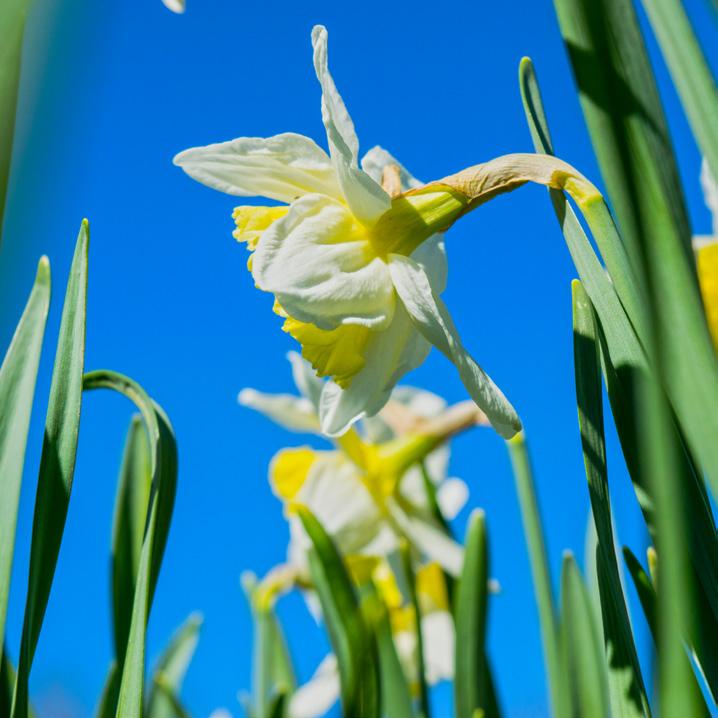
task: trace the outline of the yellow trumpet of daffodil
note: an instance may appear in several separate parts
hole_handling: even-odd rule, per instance
[[[693,243],[696,256],[697,268],[700,288],[709,328],[716,350],[718,350],[718,184],[708,165],[704,158],[702,167],[701,180],[706,204],[712,215],[712,234],[694,237]]]
[[[196,180],[225,193],[241,196],[262,196],[284,204],[279,207],[240,207],[235,210],[235,236],[252,250],[250,268],[257,288],[275,295],[275,311],[285,319],[284,329],[298,341],[317,374],[332,379],[324,386],[318,413],[323,433],[337,436],[362,417],[374,415],[384,406],[399,378],[423,362],[433,344],[453,362],[467,391],[502,437],[509,438],[522,428],[518,415],[499,388],[466,350],[441,296],[446,284],[447,268],[443,234],[458,218],[498,194],[512,190],[530,181],[565,190],[584,205],[601,196],[594,186],[566,163],[547,155],[508,155],[425,185],[418,182],[391,155],[377,146],[359,162],[359,144],[352,121],[327,67],[327,29],[317,25],[312,32],[315,70],[322,89],[321,109],[330,155],[308,138],[291,132],[268,138],[244,138],[187,150],[176,156],[175,163]]]

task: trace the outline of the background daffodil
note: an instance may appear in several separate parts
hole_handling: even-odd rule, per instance
[[[697,268],[701,292],[707,319],[714,345],[718,348],[718,184],[705,158],[702,165],[701,180],[706,204],[711,212],[712,216],[712,234],[695,236],[693,241],[696,257]]]
[[[312,32],[315,70],[322,89],[322,116],[327,135],[329,156],[308,137],[287,132],[270,138],[246,138],[190,149],[177,155],[175,162],[197,181],[236,196],[262,196],[285,204],[279,207],[238,207],[235,211],[235,237],[251,250],[250,266],[257,288],[275,294],[275,311],[285,319],[284,329],[301,343],[303,356],[310,361],[318,375],[331,378],[323,389],[319,410],[320,425],[327,435],[339,435],[360,418],[373,415],[383,407],[400,377],[423,362],[433,343],[454,362],[469,393],[502,436],[510,437],[522,427],[515,411],[498,388],[465,349],[440,296],[446,285],[446,260],[441,233],[468,208],[469,198],[445,185],[434,186],[427,192],[393,157],[379,147],[368,152],[359,168],[358,140],[351,120],[327,67],[327,29],[317,25]]]

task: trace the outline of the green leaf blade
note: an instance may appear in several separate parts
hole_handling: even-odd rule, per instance
[[[4,646],[6,615],[13,558],[18,507],[24,464],[26,444],[38,369],[50,299],[51,288],[49,264],[44,257],[39,264],[33,288],[0,370],[0,494],[3,498],[0,502],[0,646]]]

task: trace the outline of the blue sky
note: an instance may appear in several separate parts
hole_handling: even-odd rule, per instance
[[[303,442],[236,404],[236,393],[245,385],[276,392],[292,389],[285,352],[294,347],[271,312],[271,299],[256,292],[245,268],[246,254],[231,237],[233,200],[193,182],[170,163],[174,153],[192,145],[295,130],[325,143],[308,35],[317,21],[329,27],[331,71],[354,119],[363,150],[381,143],[421,179],[432,180],[503,153],[532,150],[516,82],[518,61],[527,54],[535,60],[558,154],[595,180],[599,178],[550,2],[415,4],[377,2],[255,3],[191,0],[186,16],[174,16],[157,0],[135,3],[37,0],[31,17],[14,170],[0,263],[0,338],[6,347],[42,253],[50,255],[55,288],[47,337],[55,337],[74,239],[83,216],[92,222],[86,368],[112,368],[135,377],[165,407],[175,427],[180,449],[180,476],[175,516],[149,629],[149,656],[154,659],[172,631],[192,610],[203,611],[205,623],[198,652],[185,684],[184,701],[197,717],[223,705],[239,715],[236,692],[249,686],[251,625],[238,580],[242,570],[265,571],[284,557],[287,529],[266,481],[266,464],[278,448]],[[588,504],[577,429],[572,365],[570,282],[575,273],[543,189],[527,188],[482,207],[451,230],[447,240],[450,264],[449,286],[444,296],[469,347],[511,398],[523,420],[532,451],[555,579],[564,547],[582,556]],[[32,688],[39,706],[55,705],[53,715],[89,716],[98,697],[111,652],[108,569],[111,516],[122,446],[132,408],[122,399],[96,392],[84,400],[78,463],[66,534],[32,676]],[[502,440],[488,430],[477,430],[455,442],[451,472],[470,483],[472,505],[487,509],[493,573],[504,589],[491,606],[490,650],[504,706],[517,718],[546,715],[546,695],[535,604],[512,477]],[[48,342],[42,363],[21,504],[8,633],[11,652],[16,655],[21,623],[36,472],[53,351]],[[710,221],[698,187],[700,158],[663,65],[656,65],[695,230],[706,233]],[[609,466],[619,538],[642,553],[644,542],[640,518],[613,432],[609,435]],[[280,606],[303,678],[323,656],[325,642],[295,596]],[[456,401],[466,398],[454,369],[436,352],[407,380]],[[688,6],[707,47],[717,28],[704,0],[689,0]],[[456,522],[462,534],[467,511]]]

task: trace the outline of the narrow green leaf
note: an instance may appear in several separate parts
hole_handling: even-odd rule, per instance
[[[563,194],[552,190],[550,195],[568,247],[582,282],[598,316],[601,359],[611,405],[624,455],[640,506],[650,532],[654,534],[654,509],[650,473],[643,458],[634,418],[639,410],[638,398],[652,375],[643,349],[612,285],[596,256],[585,234]],[[700,474],[695,468],[678,430],[674,427],[670,439],[679,483],[683,486],[684,496],[691,520],[687,528],[691,559],[704,599],[699,605],[709,606],[713,615],[700,615],[700,625],[711,626],[718,615],[718,545],[713,517]],[[520,66],[520,85],[528,123],[538,152],[553,153],[550,136],[533,67],[529,59],[525,57]]]
[[[596,321],[590,300],[579,281],[574,281],[572,285],[573,301],[573,334],[576,389],[580,434],[593,517],[597,535],[596,563],[606,655],[610,661],[608,675],[612,713],[618,716],[650,716],[650,709],[632,633],[615,552],[606,461],[603,415],[601,373],[598,350]]]
[[[2,111],[0,115],[0,240],[2,236],[3,219],[11,162],[19,84],[23,39],[26,16],[31,0],[4,0],[0,5],[0,107]]]
[[[52,378],[41,457],[33,523],[28,586],[13,706],[13,718],[26,718],[28,711],[28,683],[30,671],[51,588],[68,510],[74,472],[79,428],[85,346],[87,267],[89,236],[88,223],[83,221],[77,240],[63,307],[58,344]]]
[[[116,661],[113,661],[108,672],[103,688],[97,708],[95,712],[96,718],[114,718],[119,694],[119,687],[121,674]]]
[[[653,583],[646,573],[638,560],[628,547],[623,547],[623,553],[625,562],[637,592],[645,618],[654,641],[656,644],[658,633],[656,595]],[[710,712],[706,704],[695,676],[689,664],[687,656],[684,656],[686,665],[683,669],[693,677],[690,683],[691,687],[692,701],[701,706],[701,716],[709,716]]]
[[[185,709],[177,695],[172,689],[170,685],[166,682],[163,675],[160,675],[155,678],[154,687],[158,694],[167,705],[169,711],[168,715],[172,716],[172,718],[190,718],[188,711]]]
[[[398,655],[392,631],[389,615],[385,604],[381,600],[379,590],[370,584],[367,588],[367,605],[376,606],[375,615],[375,624],[379,659],[382,706],[383,715],[393,718],[414,718],[413,699],[401,662]]]
[[[296,689],[296,679],[293,664],[281,625],[274,610],[272,600],[262,596],[262,591],[256,591],[256,577],[252,574],[245,574],[242,578],[243,586],[249,602],[254,625],[253,658],[252,662],[253,704],[251,712],[255,718],[268,718],[272,711],[273,702],[277,695],[290,695]],[[283,706],[288,707],[286,701]]]
[[[422,619],[422,613],[416,588],[416,577],[413,569],[410,548],[405,541],[400,547],[401,562],[410,604],[413,610],[415,619],[417,646],[417,670],[419,693],[419,703],[420,715],[424,718],[431,718],[431,709],[429,697],[429,688],[426,681],[425,652],[423,633],[421,629]]]
[[[705,319],[696,278],[694,259],[690,245],[691,233],[665,119],[633,5],[625,0],[554,0],[578,85],[581,102],[596,153],[632,264],[642,287],[650,291],[651,303],[645,304],[646,315],[656,321],[656,335],[661,337],[661,361],[651,334],[638,330],[651,365],[657,370],[686,440],[718,496],[718,444],[715,440],[714,419],[718,412],[718,364]],[[609,265],[613,281],[618,279]]]
[[[143,540],[152,481],[152,471],[149,442],[140,416],[134,416],[131,422],[126,441],[115,504],[112,539],[112,586],[115,651],[118,667],[123,665],[131,621],[133,600]]]
[[[530,561],[537,604],[553,715],[557,718],[566,718],[569,714],[569,697],[562,673],[557,619],[550,572],[546,552],[544,535],[527,448],[522,431],[507,443],[514,474]]]
[[[6,716],[10,715],[12,703],[12,697],[15,680],[15,670],[5,648],[4,647],[0,659],[0,715]]]
[[[124,395],[134,403],[141,413],[149,439],[152,474],[152,485],[147,512],[147,520],[139,563],[132,607],[132,613],[125,660],[122,670],[116,714],[117,718],[142,718],[146,643],[146,627],[169,529],[176,489],[177,465],[177,449],[172,427],[163,411],[136,382],[116,372],[102,370],[85,374],[83,388],[87,391],[104,388],[110,389]]]
[[[297,512],[313,544],[309,559],[313,583],[320,600],[324,617],[339,668],[343,711],[345,716],[361,716],[365,718],[378,718],[380,714],[380,682],[375,638],[365,621],[348,572],[333,542],[316,518],[305,507],[298,507]]]
[[[202,617],[198,614],[192,614],[178,630],[173,637],[155,667],[152,684],[145,714],[145,718],[182,718],[176,709],[183,681],[195,651],[199,638],[199,634],[202,623]]]
[[[28,430],[31,413],[38,368],[50,298],[50,268],[46,257],[39,262],[36,278],[26,306],[0,369],[0,494],[3,498],[0,502],[0,646],[4,646],[6,615],[14,549],[18,504],[22,479]]]
[[[571,687],[573,715],[600,718],[607,718],[612,714],[609,707],[608,684],[604,652],[590,597],[572,555],[568,551],[564,556],[562,575],[561,610],[562,631],[567,671],[566,681]],[[628,713],[614,712],[613,715],[630,715],[636,712]]]
[[[484,511],[476,510],[471,515],[465,543],[464,565],[457,586],[455,605],[456,644],[455,651],[454,703],[456,718],[473,718],[477,711],[486,716],[488,688],[486,681],[485,647],[488,607],[489,553]]]
[[[716,121],[718,114],[718,89],[709,67],[694,34],[688,17],[680,0],[643,0],[643,4],[660,45],[698,144],[711,167],[718,167],[718,127]]]

